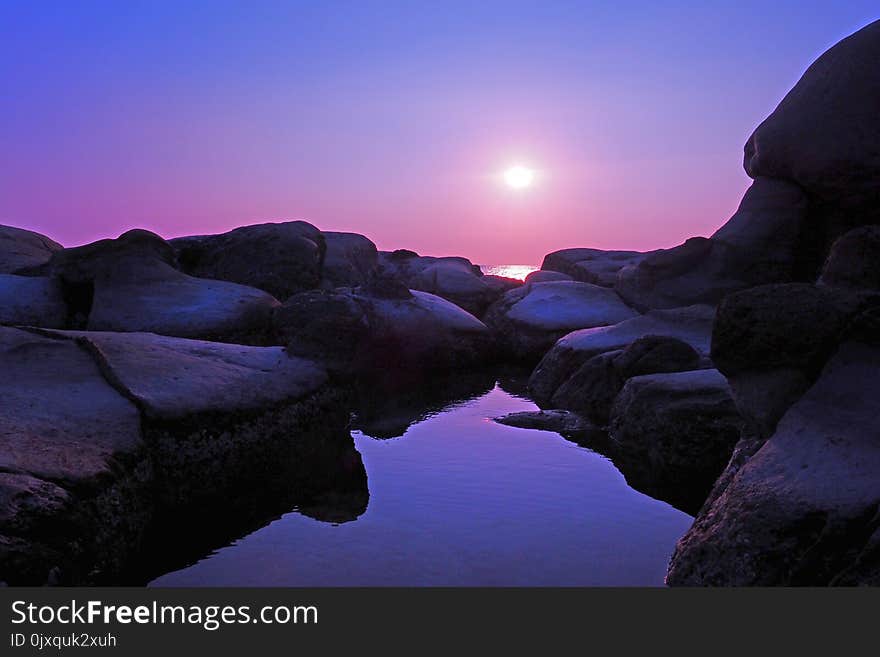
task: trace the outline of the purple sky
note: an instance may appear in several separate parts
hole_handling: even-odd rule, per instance
[[[426,254],[459,254],[482,263],[538,263],[547,251],[572,246],[645,249],[671,246],[692,235],[709,234],[731,215],[748,183],[741,166],[742,143],[820,52],[880,15],[876,2],[583,2],[229,2],[3,2],[0,13],[0,222],[40,230],[68,246],[116,234],[139,225],[168,237],[226,230],[245,223],[303,218],[326,230],[350,230],[368,235],[383,249],[410,248]],[[535,187],[514,192],[497,182],[499,171],[521,161],[542,172]]]

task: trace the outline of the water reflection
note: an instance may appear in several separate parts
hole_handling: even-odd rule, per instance
[[[380,411],[363,404],[356,418],[355,444],[369,473],[370,505],[355,522],[332,525],[293,511],[192,565],[155,579],[155,585],[337,586],[342,585],[661,585],[674,542],[689,526],[691,518],[667,505],[633,490],[607,458],[576,446],[553,433],[504,427],[489,418],[517,411],[537,410],[533,403],[478,378],[451,391],[436,384],[437,394],[413,393],[409,404],[395,399]],[[371,436],[402,435],[402,440],[377,440]],[[480,392],[463,402],[469,386]],[[394,420],[382,422],[383,413],[392,413]],[[389,401],[377,392],[372,401]],[[516,376],[505,385],[516,387]]]

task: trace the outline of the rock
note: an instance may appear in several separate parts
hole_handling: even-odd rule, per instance
[[[825,263],[819,283],[824,286],[880,291],[880,226],[873,225],[854,229],[846,233],[835,241]]]
[[[23,269],[36,268],[46,263],[54,252],[63,248],[61,245],[46,237],[35,232],[10,226],[0,225],[0,274],[11,274]]]
[[[701,360],[700,355],[687,343],[673,337],[648,335],[637,339],[624,349],[606,352],[595,356],[582,365],[553,395],[551,405],[584,414],[593,421],[603,425],[607,423],[610,410],[616,397],[629,378],[647,374],[677,372],[698,369]]]
[[[507,291],[521,285],[522,281],[496,276],[484,276],[480,268],[463,257],[442,257],[420,256],[414,252],[406,250],[380,253],[380,265],[384,277],[396,278],[407,288],[430,293],[450,301],[477,317],[482,317],[488,307]]]
[[[877,509],[880,504],[880,400],[876,393],[877,374],[880,369],[880,346],[849,341],[840,347],[809,391],[787,411],[771,437],[750,459],[732,466],[713,491],[712,501],[701,512],[692,527],[677,545],[666,580],[669,585],[780,585],[877,584],[880,580],[880,565],[876,558]]]
[[[250,342],[264,340],[271,310],[279,304],[271,295],[260,290],[224,281],[195,278],[174,269],[175,255],[171,246],[154,233],[134,229],[113,240],[104,240],[83,246],[56,252],[46,266],[47,272],[60,283],[71,323],[76,328],[112,331],[145,331],[174,336]]]
[[[67,320],[67,309],[63,298],[60,284],[55,280],[44,277],[29,277],[5,274],[0,274],[0,324],[30,325],[54,328],[63,328]]]
[[[618,273],[623,267],[636,265],[649,254],[633,251],[606,251],[588,248],[574,248],[557,251],[546,255],[541,267],[541,271],[549,271],[560,272],[567,275],[572,279],[605,287],[613,287],[616,282]]]
[[[138,273],[142,270],[150,271],[156,263],[162,263],[172,267],[176,264],[174,249],[163,239],[154,233],[139,228],[125,232],[116,239],[105,239],[81,246],[61,250],[54,252],[44,268],[46,274],[58,279],[68,288],[79,286],[91,286],[99,276],[110,278],[118,272],[125,273]]]
[[[718,309],[712,341],[712,359],[729,380],[740,411],[754,432],[766,438],[784,412],[809,386],[837,346],[845,329],[871,300],[867,296],[842,293],[831,289],[800,283],[758,286],[727,297]]]
[[[532,272],[526,276],[524,283],[538,283],[558,281],[574,280],[573,277],[567,274],[556,271],[546,270],[538,270]]]
[[[352,287],[365,284],[378,267],[378,252],[374,243],[362,235],[352,233],[324,231],[322,234],[326,245],[326,253],[323,260],[322,277],[322,283],[328,287]]]
[[[119,550],[133,548],[141,534],[127,526],[142,524],[140,506],[131,502],[138,485],[138,472],[147,467],[138,409],[106,382],[98,366],[84,350],[71,342],[50,339],[22,330],[0,327],[0,395],[3,399],[0,420],[0,580],[15,584],[47,584],[50,570],[63,563],[69,576],[80,558],[88,562],[88,570],[110,566]],[[104,527],[95,526],[100,518],[107,519]],[[119,530],[106,530],[115,522]]]
[[[759,284],[814,279],[818,262],[803,242],[809,202],[800,188],[788,182],[759,177],[747,191],[736,214],[710,238],[694,237],[675,248],[652,252],[635,265],[628,266],[620,270],[615,288],[626,302],[640,309],[679,307],[694,304],[718,304],[727,294]]]
[[[302,291],[319,287],[326,248],[324,235],[313,225],[300,221],[244,226],[222,234],[180,238],[169,241],[176,251],[180,266],[184,272],[192,276],[227,281],[260,289],[282,300]],[[331,262],[331,272],[338,261]]]
[[[880,56],[880,21],[875,21],[832,47],[814,62],[768,118],[758,126],[745,145],[744,166],[750,177],[769,176],[794,181],[809,194],[815,205],[811,227],[815,239],[827,248],[835,238],[855,226],[880,223],[880,128],[875,109],[880,103],[880,72],[874,64]]]
[[[143,446],[137,409],[131,402],[120,395],[105,381],[98,367],[83,349],[71,342],[46,338],[22,330],[0,327],[0,369],[5,373],[1,381],[3,404],[0,414],[0,471],[28,475],[41,479],[78,487],[95,485],[98,479],[112,474],[118,462],[135,458]]]
[[[566,410],[554,409],[550,410],[530,411],[511,413],[501,417],[492,418],[495,422],[508,426],[527,429],[550,431],[566,435],[596,432],[601,431],[587,420],[577,414]]]
[[[536,360],[561,337],[577,329],[612,325],[637,316],[636,312],[624,304],[612,290],[585,283],[570,281],[559,281],[526,285],[508,292],[487,311],[485,318],[486,323],[496,334],[503,348],[516,358],[525,361]]]
[[[282,305],[275,309],[273,317],[274,332],[280,344],[286,345],[289,354],[314,359],[324,364],[333,372],[351,372],[355,366],[355,361],[366,347],[370,326],[366,308],[351,291],[337,290],[332,291],[314,290],[292,296]],[[413,298],[407,289],[408,298]]]
[[[725,379],[716,369],[637,376],[628,380],[615,401],[611,412],[610,435],[621,453],[626,453],[630,466],[626,470],[627,480],[638,490],[663,490],[663,498],[679,508],[694,513],[700,508],[728,461],[739,438],[742,423]]]
[[[346,291],[341,288],[333,292],[312,292],[292,297],[274,313],[275,332],[288,343],[288,352],[321,360],[336,372],[374,375],[393,370],[397,378],[421,380],[431,371],[457,369],[486,361],[492,354],[491,334],[483,323],[457,306],[435,295],[393,287],[400,284],[392,283]]]
[[[531,396],[540,404],[547,404],[559,388],[585,363],[598,354],[623,349],[636,340],[647,335],[665,336],[679,339],[693,347],[700,355],[709,354],[712,327],[715,311],[711,306],[697,306],[666,310],[656,310],[611,326],[575,331],[561,338],[545,355],[530,376],[528,387]]]
[[[55,331],[53,335],[74,339],[88,349],[98,360],[109,379],[122,391],[126,398],[133,400],[148,419],[165,421],[206,414],[234,414],[269,409],[301,399],[321,388],[328,379],[324,369],[312,361],[288,355],[281,347],[258,347],[191,340],[145,333],[123,333],[86,331]]]
[[[162,262],[154,262],[151,267],[130,270],[122,269],[115,274],[98,276],[94,284],[94,295],[87,321],[87,329],[97,331],[152,332],[170,336],[246,342],[261,342],[268,326],[273,308],[280,304],[270,295],[262,290],[224,281],[195,278],[181,273]]]

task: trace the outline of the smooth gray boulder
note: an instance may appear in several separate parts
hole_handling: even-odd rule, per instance
[[[880,223],[880,129],[876,109],[880,104],[880,69],[875,65],[880,58],[880,21],[875,21],[835,45],[816,60],[768,118],[759,125],[745,145],[744,166],[750,177],[768,176],[792,181],[808,192],[815,204],[811,226],[815,239],[826,249],[835,238],[855,226]]]
[[[819,284],[824,286],[857,290],[872,290],[880,293],[880,226],[872,225],[854,229],[846,233],[835,241],[825,262]]]
[[[145,331],[174,336],[231,341],[264,342],[271,312],[279,302],[269,294],[261,290],[225,281],[195,278],[175,269],[175,253],[171,245],[157,235],[143,230],[131,230],[116,239],[108,239],[78,247],[55,252],[45,268],[47,274],[60,283],[72,327],[109,331]]]
[[[740,436],[742,422],[733,400],[726,380],[716,369],[646,375],[629,378],[611,408],[609,432],[619,454],[624,454],[628,465],[624,470],[628,481],[639,490],[663,489],[662,498],[676,506],[694,513],[700,508],[727,463]]]
[[[655,310],[612,326],[580,330],[567,334],[555,343],[538,364],[529,378],[528,388],[532,398],[541,404],[547,404],[559,388],[588,360],[599,354],[624,348],[639,338],[649,335],[672,337],[683,341],[692,347],[702,356],[708,356],[715,310],[712,306],[698,305],[666,310]]]
[[[85,350],[70,341],[52,339],[17,329],[0,327],[0,385],[3,402],[0,412],[0,471],[28,475],[63,485],[82,486],[94,485],[100,477],[112,475],[118,461],[135,456],[143,446],[137,407],[107,383],[97,365]]]
[[[259,341],[269,323],[272,309],[279,305],[276,299],[262,290],[224,281],[195,278],[182,273],[161,262],[154,262],[147,266],[99,275],[94,282],[94,293],[86,328],[96,331],[152,332],[170,336],[233,341]]]
[[[528,284],[508,292],[490,307],[483,319],[496,335],[503,349],[515,358],[525,361],[536,361],[561,337],[577,329],[614,325],[637,316],[637,312],[625,304],[612,290],[595,285],[573,281]]]
[[[636,265],[650,254],[636,251],[610,251],[588,248],[573,248],[556,251],[546,255],[541,266],[541,271],[551,271],[560,272],[569,276],[574,280],[612,288],[616,283],[618,272],[624,267]]]
[[[694,370],[700,366],[701,358],[697,351],[686,342],[669,336],[647,335],[636,340],[624,349],[606,352],[593,357],[572,374],[559,388],[553,396],[550,403],[553,407],[567,409],[584,415],[594,422],[604,426],[607,422],[611,408],[617,395],[630,378],[647,374],[676,372]]]
[[[804,235],[807,231],[808,199],[800,188],[789,182],[767,178],[757,178],[747,191],[733,217],[709,238],[693,236],[680,246],[650,253],[638,263],[620,270],[615,288],[624,300],[640,309],[670,308],[696,304],[718,304],[727,294],[759,284],[813,279],[820,261],[804,243]]]
[[[329,288],[361,285],[366,283],[378,267],[378,252],[375,244],[363,235],[354,233],[322,231],[326,249],[321,273],[322,285]]]
[[[880,493],[880,398],[877,394],[877,374],[880,370],[879,345],[853,341],[842,344],[809,391],[786,412],[773,434],[754,455],[743,463],[731,464],[689,532],[678,542],[666,580],[669,585],[785,585],[880,584],[877,533]]]
[[[0,274],[0,324],[15,325],[30,325],[53,328],[65,328],[68,313],[59,281],[45,277],[30,277],[5,274]]]
[[[11,274],[23,269],[36,268],[46,263],[54,252],[64,248],[59,244],[36,232],[11,226],[0,225],[0,274]]]
[[[327,372],[313,361],[291,356],[280,347],[260,347],[191,340],[146,333],[125,333],[90,331],[56,331],[51,334],[71,339],[84,346],[98,359],[107,375],[127,398],[135,401],[147,418],[164,421],[202,414],[219,413],[231,414],[269,409],[298,400],[320,389],[327,381]]]
[[[175,251],[180,268],[191,276],[227,281],[260,289],[281,300],[301,291],[318,287],[321,281],[322,267],[326,251],[325,237],[315,226],[302,221],[246,225],[222,234],[185,237],[169,240]]]

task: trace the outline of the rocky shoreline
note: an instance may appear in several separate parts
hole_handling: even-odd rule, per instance
[[[294,506],[323,519],[339,523],[363,513],[368,501],[366,473],[351,439],[350,420],[374,424],[377,435],[398,435],[414,414],[407,396],[428,388],[438,404],[460,393],[437,383],[450,377],[477,389],[510,364],[529,367],[528,393],[545,411],[503,421],[554,430],[609,454],[633,486],[697,515],[693,526],[678,544],[667,576],[670,585],[879,584],[880,578],[880,120],[879,21],[841,42],[819,58],[746,143],[744,168],[754,180],[735,215],[710,237],[693,237],[677,247],[645,253],[577,248],[551,253],[525,282],[489,276],[465,258],[420,256],[411,251],[380,252],[366,236],[322,231],[303,221],[249,225],[226,233],[167,240],[142,229],[73,249],[21,228],[0,225],[0,580],[10,584],[84,584],[142,582],[146,563],[167,564],[181,557],[163,543],[171,531],[193,552]]]

